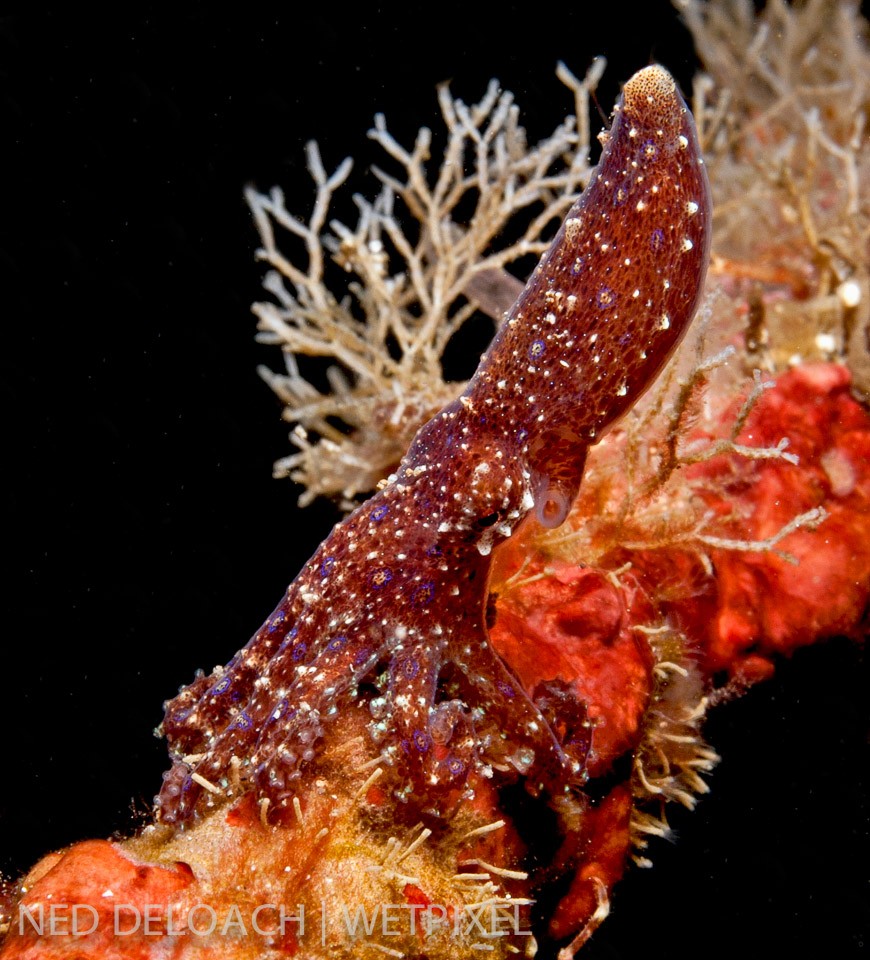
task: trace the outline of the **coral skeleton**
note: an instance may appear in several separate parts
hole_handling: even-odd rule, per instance
[[[284,418],[296,425],[291,438],[298,452],[277,462],[275,473],[302,483],[301,506],[318,495],[334,496],[348,509],[358,494],[371,491],[401,458],[417,428],[460,392],[464,384],[444,382],[443,354],[451,340],[478,310],[499,321],[523,285],[505,269],[524,259],[530,263],[549,246],[552,231],[590,177],[589,102],[606,64],[599,58],[580,81],[562,64],[556,73],[574,96],[574,109],[549,136],[530,148],[513,96],[492,81],[480,102],[469,106],[442,85],[437,94],[447,141],[434,177],[428,169],[434,134],[422,127],[411,149],[401,146],[388,131],[385,118],[379,114],[369,135],[399,174],[372,167],[383,187],[373,201],[354,196],[360,216],[354,229],[329,216],[333,195],[351,173],[351,160],[344,160],[331,176],[326,173],[316,143],[307,144],[308,165],[317,193],[307,224],[287,212],[281,190],[246,193],[263,245],[257,255],[271,266],[263,284],[274,300],[255,304],[260,342],[282,346],[286,372],[260,371],[285,405]],[[299,356],[328,357],[330,392],[323,394],[300,373]],[[324,284],[329,259],[351,276],[344,295],[334,295]],[[302,268],[282,254],[280,244],[288,233],[302,242],[307,262]]]

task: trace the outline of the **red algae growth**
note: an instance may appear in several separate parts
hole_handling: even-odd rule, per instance
[[[651,865],[651,838],[669,836],[668,803],[692,808],[718,758],[701,733],[707,712],[772,675],[777,658],[830,635],[859,636],[870,589],[870,422],[845,357],[800,356],[780,367],[770,359],[783,343],[766,338],[757,314],[782,302],[781,282],[749,288],[726,241],[704,293],[712,230],[710,189],[693,119],[665,68],[652,65],[626,82],[597,169],[566,175],[563,190],[576,192],[575,174],[588,183],[577,201],[560,199],[562,224],[548,248],[533,229],[522,251],[544,254],[469,383],[446,395],[443,382],[398,402],[369,394],[389,452],[403,436],[407,453],[378,453],[393,468],[376,492],[333,529],[255,636],[227,666],[198,677],[167,704],[162,728],[172,759],[150,825],[126,842],[90,841],[45,858],[9,892],[10,923],[0,957],[267,957],[356,957],[364,950],[400,957],[553,956],[571,960],[607,916],[613,888],[629,864]],[[408,248],[387,207],[372,204],[355,234],[338,224],[330,251],[338,262],[367,280],[362,305],[376,317],[413,287],[422,303],[452,269],[454,296],[482,296],[480,283],[455,260],[430,275],[423,253]],[[259,305],[262,328],[278,342],[331,323],[341,307],[322,292],[316,266],[283,269],[295,293],[278,296],[285,312]],[[460,144],[493,113],[510,128],[494,94],[476,114],[442,91],[442,110]],[[319,257],[316,232],[340,175],[326,176],[313,147],[308,158],[319,192],[319,224],[291,227]],[[409,169],[408,185],[383,177],[413,210],[418,152],[402,152],[379,119],[374,137]],[[409,263],[411,280],[392,280],[368,231],[374,222]],[[280,267],[269,217],[280,218],[275,194],[252,199],[267,258]],[[515,289],[497,257],[483,267],[493,314]],[[394,334],[407,356],[437,335],[438,324],[411,329],[394,319]],[[337,454],[302,432],[292,473]],[[338,457],[317,483],[353,500]],[[594,87],[596,67],[582,83],[563,71],[579,98]],[[291,400],[299,378],[293,367],[276,389]],[[472,241],[472,227],[449,231],[455,251]],[[419,250],[438,248],[439,214]],[[348,440],[372,452],[376,431]],[[52,913],[52,904],[78,904],[76,915]]]

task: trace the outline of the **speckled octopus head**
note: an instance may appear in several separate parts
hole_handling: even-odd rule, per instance
[[[675,81],[668,71],[659,65],[651,65],[639,71],[630,78],[625,85],[622,96],[622,104],[615,108],[642,120],[646,127],[656,130],[662,129],[666,141],[680,135],[683,113],[687,110],[678,92]]]
[[[562,522],[577,492],[586,448],[646,391],[688,326],[701,296],[709,254],[711,223],[710,191],[692,118],[669,73],[658,65],[640,71],[629,80],[615,110],[599,165],[506,320],[468,390],[468,400],[479,405],[487,396],[496,398],[506,419],[523,424],[521,454],[528,464],[539,520],[550,527]]]
[[[511,535],[513,528],[528,511],[531,504],[529,478],[522,458],[516,457],[516,444],[509,429],[504,429],[489,416],[489,405],[477,406],[464,396],[447,406],[418,432],[397,473],[398,480],[413,485],[412,509],[423,512],[425,526],[435,525],[440,551],[460,550],[473,543],[482,556],[487,556],[494,545]]]

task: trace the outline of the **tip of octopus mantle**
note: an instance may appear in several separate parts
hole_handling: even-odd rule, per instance
[[[655,64],[636,72],[626,83],[623,92],[623,109],[626,114],[651,119],[663,127],[679,123],[685,109],[675,81],[669,72],[662,66]]]

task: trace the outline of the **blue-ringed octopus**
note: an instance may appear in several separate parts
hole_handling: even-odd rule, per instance
[[[555,689],[527,695],[487,641],[488,583],[492,552],[530,513],[546,528],[562,524],[579,490],[587,449],[646,389],[682,337],[699,303],[709,255],[711,216],[709,188],[691,115],[667,70],[654,64],[629,79],[617,104],[599,164],[505,319],[465,391],[419,430],[400,464],[383,488],[333,529],[249,643],[223,668],[199,677],[167,703],[162,726],[173,760],[156,803],[161,821],[182,824],[207,811],[218,792],[233,798],[253,790],[273,814],[290,803],[301,776],[314,763],[326,724],[334,724],[364,683],[373,717],[371,728],[400,795],[437,810],[433,797],[463,784],[473,764],[501,763],[524,773],[531,787],[556,792],[582,782],[586,740]]]

